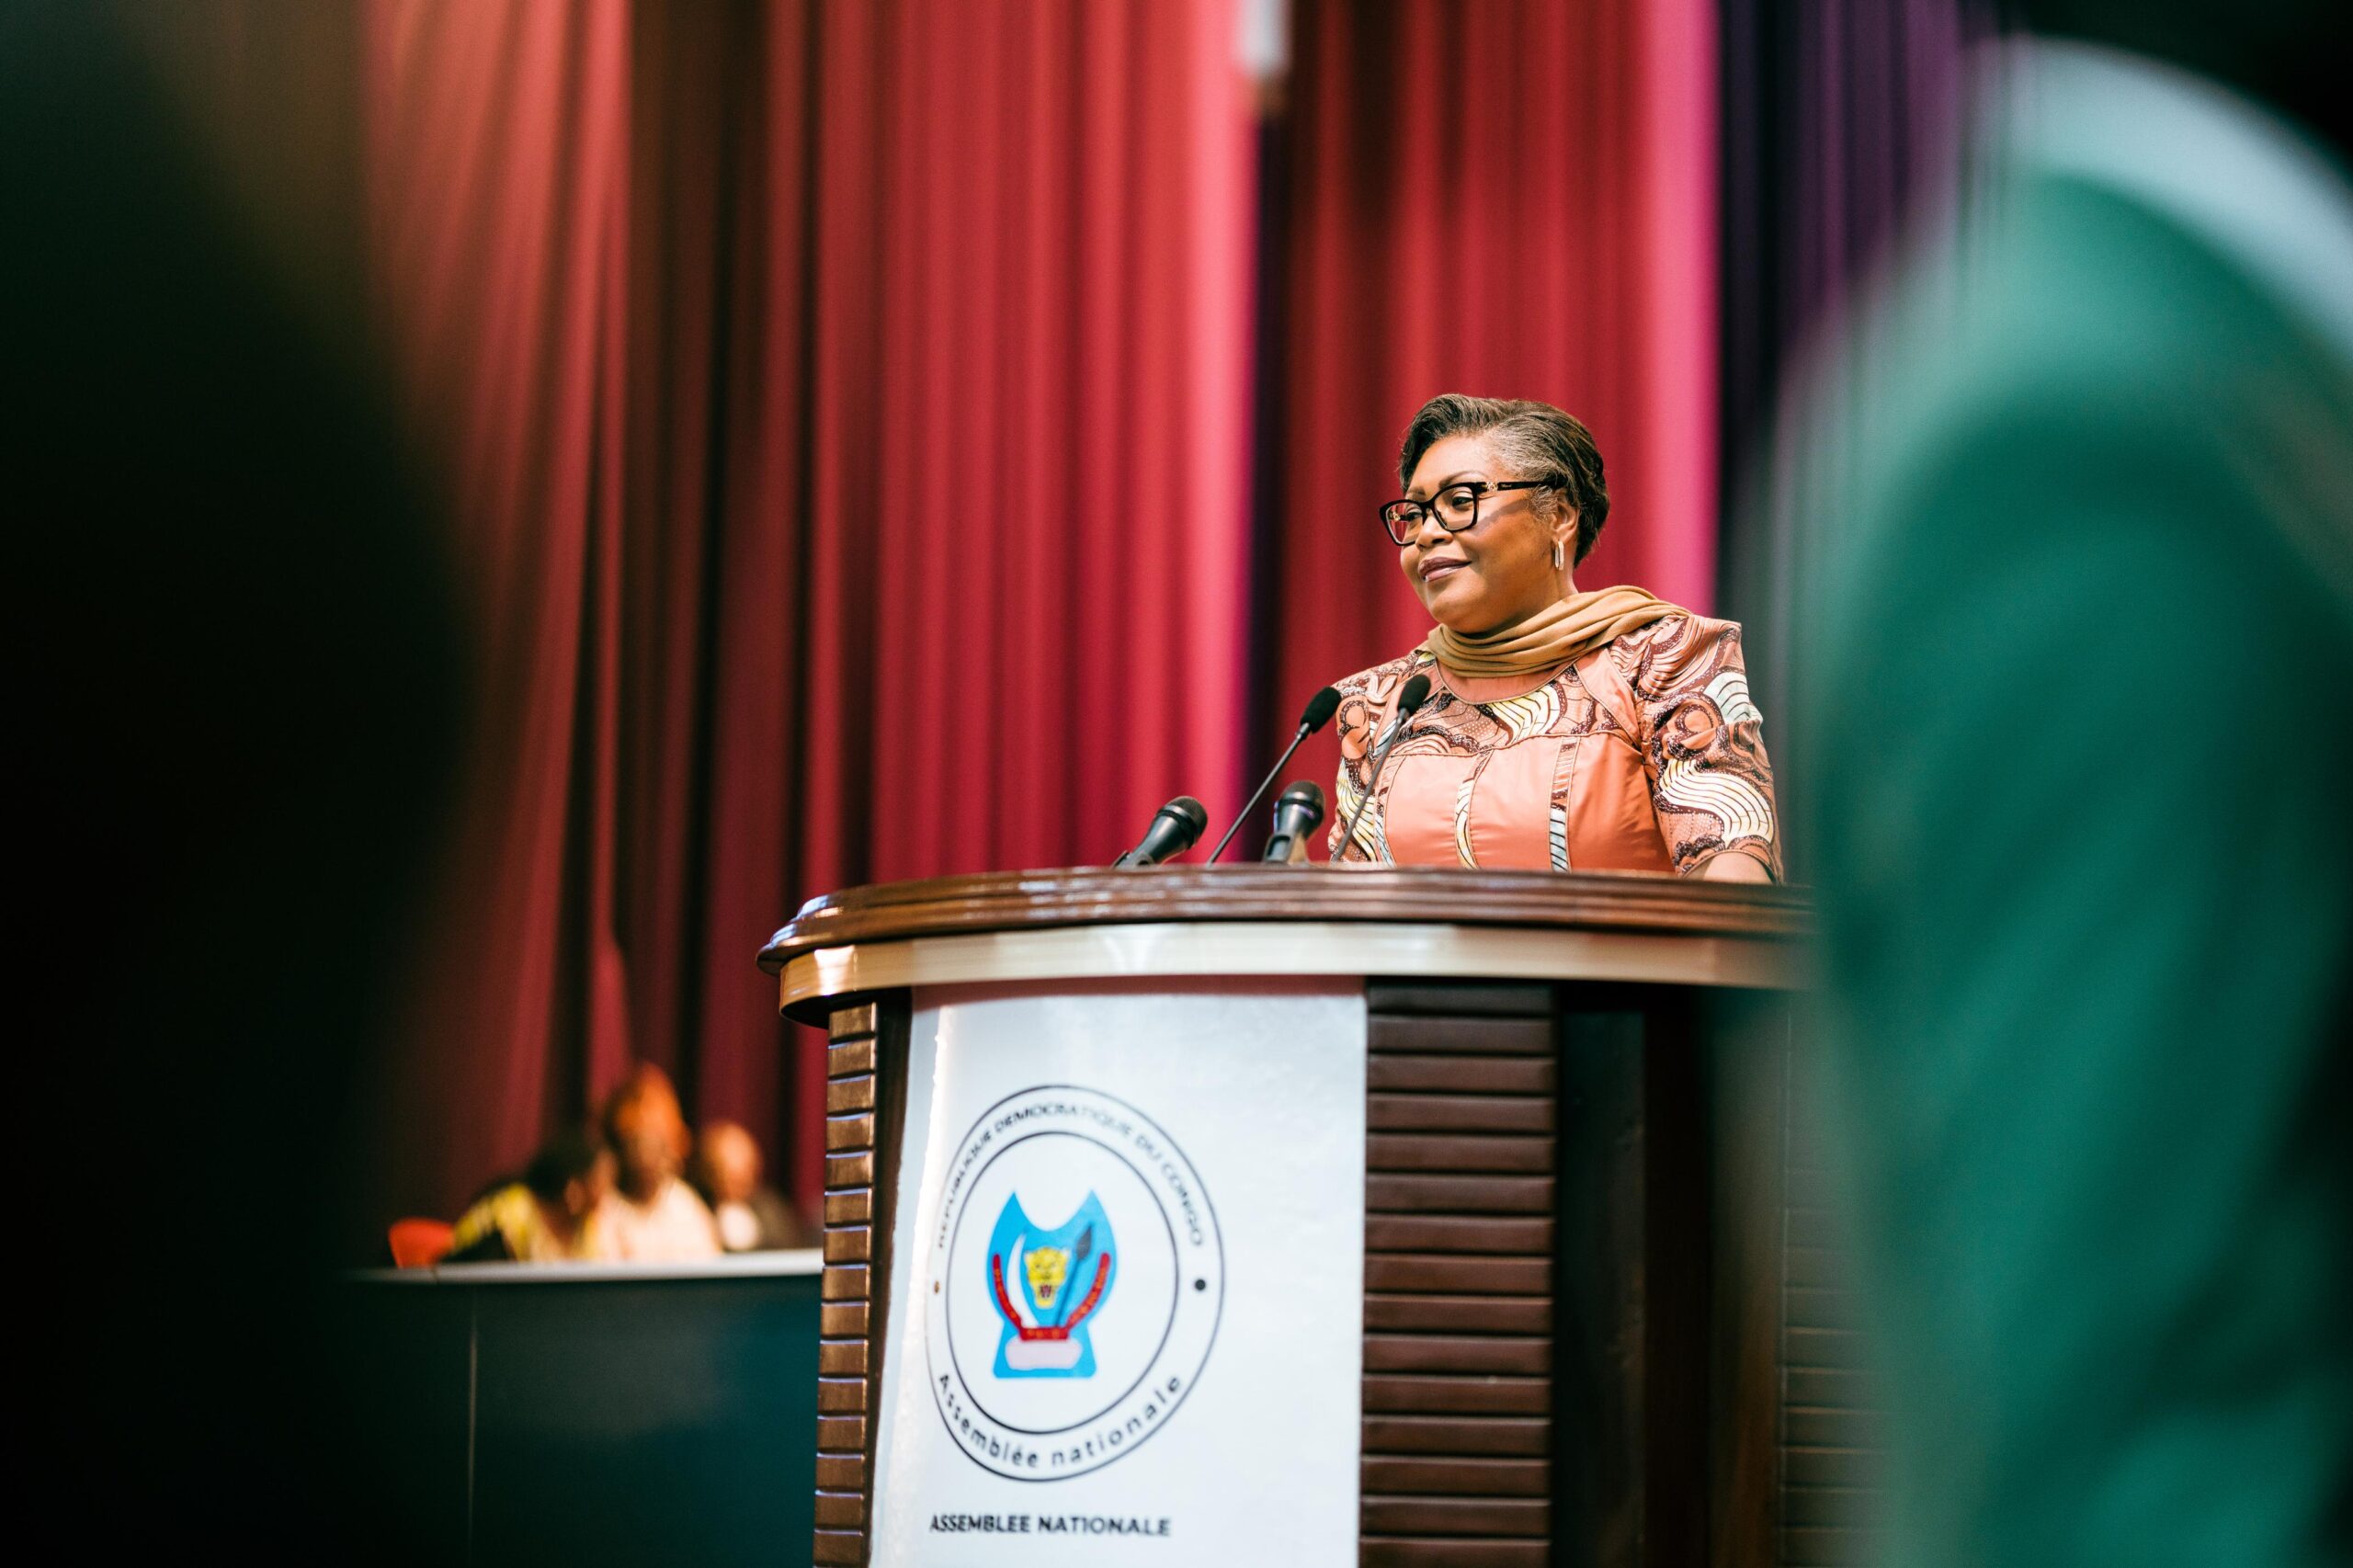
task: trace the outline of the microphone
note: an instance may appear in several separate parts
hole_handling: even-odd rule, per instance
[[[1267,790],[1304,740],[1329,722],[1340,704],[1341,697],[1335,687],[1326,686],[1312,696],[1303,711],[1296,733],[1290,744],[1245,805],[1204,864],[1215,863],[1241,824],[1256,808]]]
[[[1404,733],[1406,721],[1426,702],[1431,685],[1427,675],[1415,675],[1405,682],[1399,695],[1395,716],[1388,734],[1375,749],[1368,771],[1364,792],[1341,837],[1335,859],[1344,856],[1374,794],[1381,767],[1389,752]]]
[[[1304,779],[1288,786],[1279,798],[1274,810],[1274,829],[1260,859],[1267,863],[1289,863],[1303,855],[1308,838],[1325,818],[1325,797],[1320,785]]]
[[[1113,868],[1137,869],[1155,865],[1171,857],[1184,853],[1196,843],[1208,824],[1207,812],[1199,801],[1191,797],[1180,795],[1159,810],[1140,843],[1113,862]]]

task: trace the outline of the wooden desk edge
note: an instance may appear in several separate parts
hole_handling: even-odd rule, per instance
[[[1795,941],[1744,936],[1484,926],[1427,923],[1323,922],[1289,920],[1106,924],[864,942],[806,950],[784,963],[779,1002],[788,1016],[817,1024],[844,998],[905,987],[980,983],[1156,978],[1413,975],[1557,981],[1573,980],[1774,990],[1802,988],[1802,954]]]

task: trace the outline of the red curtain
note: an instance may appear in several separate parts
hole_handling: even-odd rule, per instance
[[[1713,20],[1705,0],[1298,1],[1282,178],[1259,188],[1257,107],[1237,64],[1235,0],[775,0],[685,6],[368,0],[359,47],[369,294],[415,433],[439,465],[476,633],[472,777],[440,876],[435,948],[381,1103],[388,1203],[440,1212],[594,1100],[637,1057],[668,1066],[694,1115],[743,1119],[804,1197],[817,1186],[820,1057],[779,1025],[751,954],[805,896],[864,881],[1108,859],[1180,789],[1225,818],[1267,752],[1245,715],[1288,722],[1306,691],[1417,641],[1423,619],[1372,520],[1411,410],[1440,389],[1544,397],[1588,419],[1608,458],[1614,517],[1580,584],[1631,580],[1705,609],[1712,571],[1715,392]],[[1268,298],[1253,298],[1259,216],[1279,235]],[[1251,532],[1253,441],[1267,481]],[[1296,771],[1329,777],[1329,740]]]
[[[1582,589],[1631,581],[1703,613],[1712,599],[1716,453],[1715,20],[1708,0],[1298,0],[1284,220],[1290,252],[1281,282],[1278,537],[1277,720],[1319,684],[1406,651],[1428,625],[1380,528],[1375,508],[1396,494],[1397,445],[1415,409],[1440,391],[1544,400],[1572,411],[1596,432],[1613,506],[1602,540],[1575,579]],[[1327,779],[1337,756],[1327,736],[1314,761]]]
[[[475,708],[463,798],[430,923],[432,956],[386,1096],[389,1190],[404,1207],[448,1212],[476,1185],[521,1157],[596,1085],[616,1074],[631,1048],[612,892],[618,756],[618,556],[623,537],[620,477],[630,42],[627,13],[615,6],[472,6],[454,0],[381,0],[368,8],[362,54],[369,285],[408,420],[442,476],[472,636]]]
[[[819,1141],[789,1131],[821,1102],[818,1052],[788,1038],[752,953],[805,895],[858,881],[1108,858],[1180,788],[1223,813],[1238,806],[1243,744],[1252,122],[1229,4],[1102,6],[1078,0],[644,6],[375,0],[366,34],[367,174],[375,300],[415,426],[444,469],[478,631],[474,779],[442,881],[438,947],[384,1108],[391,1190],[404,1207],[445,1211],[644,1056],[673,1069],[693,1113],[745,1120],[805,1197],[817,1184]]]

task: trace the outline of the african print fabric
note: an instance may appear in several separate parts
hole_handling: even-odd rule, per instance
[[[1632,870],[1689,875],[1726,848],[1748,850],[1780,877],[1779,838],[1760,714],[1749,698],[1736,623],[1678,613],[1623,635],[1529,690],[1447,677],[1423,648],[1339,682],[1341,762],[1329,840],[1334,860],[1529,869]],[[1397,691],[1416,672],[1431,677],[1432,693],[1389,753],[1355,839],[1342,846],[1338,835],[1368,790],[1367,760],[1392,726]]]

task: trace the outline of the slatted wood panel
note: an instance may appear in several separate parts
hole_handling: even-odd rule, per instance
[[[1370,984],[1367,1241],[1359,1560],[1370,1568],[1537,1568],[1552,1552],[1552,1381],[1555,1110],[1552,990],[1542,984]]]
[[[1677,1381],[1706,1364],[1697,1305],[1711,1294],[1689,1244],[1719,1220],[1677,1193],[1708,1161],[1687,1111],[1694,1101],[1671,1053],[1689,1031],[1655,995],[1582,986],[1378,983],[1370,987],[1360,1559],[1370,1564],[1528,1567],[1554,1561],[1686,1562],[1827,1564],[1867,1558],[1878,1475],[1877,1416],[1810,1131],[1788,1120],[1758,1173],[1782,1176],[1779,1234],[1767,1238],[1759,1339],[1773,1365],[1759,1393],[1759,1449],[1777,1460],[1753,1510],[1760,1551],[1704,1540],[1706,1439]],[[870,1555],[873,1409],[879,1397],[891,1215],[883,1184],[900,1137],[907,1016],[904,994],[839,1012],[829,1059],[815,1562],[864,1565]]]
[[[1833,1568],[1878,1560],[1884,1543],[1878,1530],[1883,1500],[1883,1442],[1871,1378],[1869,1343],[1858,1327],[1850,1263],[1834,1209],[1834,1196],[1824,1168],[1825,1134],[1821,1123],[1819,1094],[1802,1057],[1792,1056],[1785,1072],[1779,1312],[1781,1383],[1779,1414],[1781,1562],[1788,1568]]]
[[[831,1018],[826,1100],[824,1266],[821,1286],[814,1563],[825,1565],[864,1565],[870,1554],[874,1417],[880,1396],[891,1202],[877,1173],[893,1168],[903,1108],[906,1006],[904,995],[836,1009]]]

